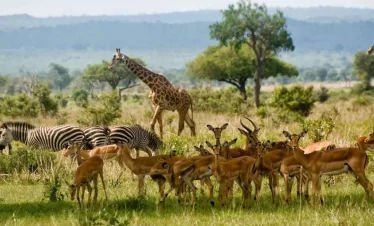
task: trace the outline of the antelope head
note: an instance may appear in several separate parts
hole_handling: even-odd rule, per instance
[[[304,131],[299,134],[300,135],[295,134],[291,134],[287,131],[283,131],[284,136],[290,140],[289,143],[289,144],[292,148],[294,150],[298,148],[299,146],[299,142],[300,138],[304,137],[304,136],[307,132],[308,131]]]
[[[241,119],[240,118],[240,123],[244,129],[238,128],[239,132],[244,135],[249,139],[251,146],[256,146],[258,142],[260,142],[258,138],[258,133],[260,129],[256,125],[252,120],[246,117],[245,118],[253,125],[254,129],[252,130],[243,123]]]

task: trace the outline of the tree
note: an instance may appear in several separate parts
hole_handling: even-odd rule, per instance
[[[247,80],[254,77],[253,76],[255,70],[252,64],[247,64],[255,59],[255,55],[252,49],[251,49],[246,45],[242,45],[239,49],[235,49],[230,45],[226,46],[211,46],[197,57],[197,58],[187,64],[187,74],[188,74],[198,79],[215,80],[226,82],[236,87],[245,101],[247,99],[246,86]],[[292,66],[271,56],[266,63],[263,78],[280,75],[297,75],[297,70]]]
[[[49,65],[50,69],[48,73],[49,76],[53,77],[55,86],[57,86],[59,90],[61,90],[68,86],[72,80],[73,79],[69,74],[69,70],[61,65],[54,63],[50,63]]]
[[[50,97],[51,91],[49,87],[47,85],[38,83],[35,87],[34,85],[32,92],[33,96],[37,98],[39,102],[41,112],[44,117],[48,114],[52,115],[53,117],[58,111],[58,105],[57,101]]]
[[[374,77],[374,55],[369,55],[363,51],[359,51],[361,52],[356,53],[354,59],[353,67],[357,78],[361,81],[361,85],[363,90],[367,90],[371,88],[370,82],[372,77]]]
[[[223,21],[210,25],[210,32],[211,38],[219,40],[220,44],[225,45],[231,42],[234,46],[239,47],[243,44],[248,45],[253,51],[255,55],[255,60],[251,62],[255,70],[254,77],[254,86],[255,106],[260,107],[260,101],[259,97],[261,86],[261,80],[264,75],[264,66],[266,61],[280,51],[285,50],[294,50],[293,40],[287,30],[286,21],[281,11],[277,10],[273,15],[269,15],[265,5],[252,4],[248,1],[242,0],[237,3],[237,7],[234,5],[229,5],[228,9],[223,11]]]
[[[88,65],[83,75],[82,79],[87,81],[94,82],[107,82],[111,86],[112,90],[115,90],[121,81],[129,86],[134,83],[137,76],[129,70],[125,64],[119,64],[115,67],[108,69],[109,62],[103,60],[100,64]],[[145,62],[140,59],[132,59],[141,65],[146,66]],[[123,81],[122,80],[127,80]]]

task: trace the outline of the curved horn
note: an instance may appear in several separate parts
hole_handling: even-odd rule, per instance
[[[248,132],[252,132],[252,130],[250,129],[242,123],[242,121],[240,118],[240,123]]]
[[[257,129],[258,129],[255,123],[249,118],[244,116],[245,118],[251,122],[254,127],[255,132]]]

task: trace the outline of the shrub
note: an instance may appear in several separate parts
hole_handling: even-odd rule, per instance
[[[58,111],[58,104],[56,100],[50,97],[51,91],[49,87],[45,84],[38,84],[33,88],[32,92],[33,96],[37,98],[39,102],[40,109],[43,116],[50,115],[55,115]]]
[[[189,91],[190,94],[193,100],[193,104],[194,110],[199,111],[206,111],[216,113],[244,114],[246,113],[251,106],[250,101],[245,101],[240,95],[234,87],[230,87],[225,89],[214,90],[210,87],[203,88],[199,87],[200,88],[195,88]]]
[[[294,85],[288,89],[285,87],[278,88],[274,90],[272,95],[268,102],[269,105],[278,109],[285,112],[292,112],[300,114],[302,116],[308,116],[312,109],[316,100],[313,97],[313,88],[314,87],[310,86],[306,88],[300,85]]]
[[[308,136],[315,142],[319,141],[323,139],[327,139],[328,136],[332,131],[335,127],[335,124],[332,118],[323,114],[319,119],[313,120],[307,119],[303,121],[300,125],[303,130],[308,131]]]
[[[317,93],[317,97],[319,101],[320,102],[322,103],[328,100],[329,98],[329,92],[328,94],[329,90],[326,87],[322,86],[321,86],[319,91]]]
[[[17,117],[37,117],[39,112],[38,105],[38,103],[33,99],[29,96],[25,94],[17,94],[19,95],[11,96],[5,96],[0,102],[0,113],[6,116]]]
[[[72,97],[77,106],[84,107],[86,107],[88,103],[88,97],[89,93],[85,90],[81,89],[77,89],[72,92]]]
[[[68,98],[64,96],[61,94],[56,94],[55,97],[58,102],[58,103],[62,108],[66,108],[66,107],[68,103]]]
[[[93,126],[98,125],[107,126],[111,124],[116,119],[121,117],[121,102],[119,101],[117,92],[114,91],[110,93],[104,94],[100,97],[99,102],[94,105],[89,105],[84,108],[77,121],[80,124],[86,126]]]
[[[360,96],[362,95],[358,96],[357,96],[353,102],[353,105],[356,106],[365,106],[371,103],[370,102],[365,96]]]
[[[268,114],[268,109],[266,107],[262,106],[256,109],[256,113],[255,114],[261,118],[263,118],[267,117],[269,113]]]

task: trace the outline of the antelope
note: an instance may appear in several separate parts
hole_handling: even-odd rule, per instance
[[[94,149],[90,150],[81,150],[81,145],[77,143],[71,142],[69,142],[67,147],[63,150],[63,156],[68,157],[66,156],[79,155],[84,160],[94,156],[98,156],[105,160],[112,161],[110,160],[116,159],[121,168],[123,169],[126,167],[124,167],[122,159],[123,153],[122,149],[117,145],[115,144],[96,147]]]
[[[290,143],[293,150],[293,153],[296,160],[309,174],[312,182],[312,186],[313,204],[317,197],[321,205],[323,204],[323,200],[321,192],[321,179],[322,175],[338,175],[347,172],[351,172],[366,191],[366,198],[368,200],[370,193],[374,201],[374,196],[373,185],[367,178],[365,174],[365,169],[368,163],[368,158],[365,152],[364,145],[359,148],[343,147],[345,148],[337,148],[329,152],[314,152],[307,155],[298,147],[298,140],[305,135],[305,131],[304,131],[298,135],[291,135],[288,131],[283,131],[283,134],[290,139]]]
[[[92,179],[94,183],[94,203],[96,203],[98,194],[98,175],[100,175],[104,191],[105,196],[105,200],[107,200],[107,196],[104,179],[103,178],[103,167],[104,163],[102,159],[98,156],[93,156],[84,161],[76,170],[74,179],[72,184],[69,185],[69,183],[65,181],[69,187],[69,192],[71,196],[71,200],[74,200],[75,193],[80,208],[81,207],[81,203],[79,195],[80,191],[80,187],[83,186],[81,197],[82,197],[82,203],[84,200],[84,186],[86,186],[89,194],[88,197],[88,205],[90,205],[91,199],[92,188],[89,183]]]
[[[138,177],[138,194],[141,196],[145,195],[144,184],[145,177],[150,171],[154,164],[158,162],[159,160],[163,160],[171,158],[172,155],[161,155],[146,157],[140,157],[135,159],[131,156],[129,146],[125,143],[119,143],[118,146],[123,150],[123,154],[122,158],[123,162],[130,171]],[[161,178],[156,175],[155,176],[151,176],[152,179],[158,183],[160,194],[165,182],[165,178]]]
[[[279,177],[278,173],[282,160],[291,155],[293,153],[286,149],[273,149],[272,144],[269,140],[263,143],[259,142],[257,145],[257,150],[259,162],[256,171],[260,172],[257,178],[259,179],[260,183],[259,187],[256,187],[256,200],[258,200],[261,187],[262,175],[268,175],[269,179],[269,187],[271,191],[272,195],[272,203],[275,204],[276,189],[279,183]],[[264,151],[269,148],[273,151],[266,152]]]
[[[212,170],[214,175],[219,183],[219,184],[222,189],[222,193],[220,195],[219,193],[222,206],[226,206],[226,198],[228,193],[227,186],[229,182],[235,180],[239,186],[242,190],[243,194],[242,201],[242,206],[244,209],[247,205],[247,201],[250,195],[251,191],[251,187],[250,185],[251,181],[255,181],[256,186],[259,184],[258,180],[254,177],[253,172],[255,168],[257,160],[249,156],[245,156],[232,159],[229,159],[225,161],[221,161],[219,158],[221,152],[222,147],[228,146],[230,144],[226,141],[222,146],[215,145],[213,148],[215,155],[214,160],[214,164],[210,164],[209,166]]]
[[[214,127],[208,124],[207,126],[209,130],[211,130],[214,134],[216,141],[216,145],[220,145],[221,144],[220,141],[222,131],[226,129],[228,125],[228,123],[223,124],[221,127]]]

